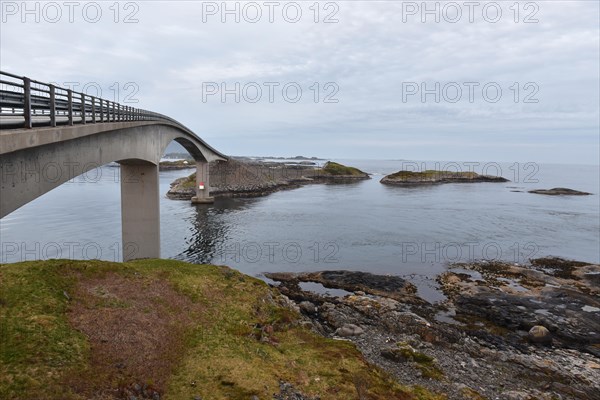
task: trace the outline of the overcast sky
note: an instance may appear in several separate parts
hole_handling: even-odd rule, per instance
[[[429,9],[439,8],[439,23],[435,14],[422,14],[422,2],[370,1],[303,2],[247,3],[227,2],[231,14],[223,14],[223,3],[182,1],[122,2],[117,9],[112,2],[82,2],[70,9],[66,3],[27,3],[31,13],[25,13],[21,2],[2,1],[1,48],[1,70],[61,84],[76,82],[93,94],[99,86],[105,98],[113,99],[118,85],[120,101],[139,100],[138,106],[174,117],[227,155],[304,155],[337,158],[515,161],[599,164],[599,61],[600,57],[599,2],[594,1],[523,1],[516,8],[513,1],[481,2],[471,8],[463,2],[427,2]],[[222,88],[230,91],[222,99]]]

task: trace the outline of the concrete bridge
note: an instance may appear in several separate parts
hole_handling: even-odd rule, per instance
[[[124,258],[160,258],[159,162],[170,142],[175,140],[187,149],[196,162],[196,196],[192,201],[198,203],[210,203],[213,199],[209,197],[209,162],[216,160],[227,160],[226,156],[214,149],[183,125],[164,115],[120,104],[0,71],[0,218],[66,182],[90,170],[112,162],[120,164],[122,237]]]

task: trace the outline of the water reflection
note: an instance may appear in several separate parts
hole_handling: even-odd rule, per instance
[[[227,215],[250,209],[253,204],[260,202],[261,199],[245,199],[223,198],[216,200],[214,204],[210,205],[196,205],[191,216],[187,218],[185,224],[191,227],[189,236],[185,238],[185,244],[189,247],[173,258],[195,263],[210,263],[219,259],[220,252],[231,237],[231,230],[233,226]]]

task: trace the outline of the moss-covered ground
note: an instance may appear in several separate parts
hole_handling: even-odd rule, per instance
[[[326,339],[299,325],[299,315],[279,303],[279,294],[263,282],[226,267],[190,264],[172,260],[141,260],[124,263],[93,261],[49,260],[0,265],[0,272],[0,399],[46,399],[121,398],[124,388],[139,384],[147,385],[160,394],[161,399],[179,399],[248,400],[253,396],[270,400],[279,390],[280,381],[290,382],[300,392],[323,399],[360,400],[428,399],[442,398],[422,388],[399,384],[382,371],[368,364],[350,342]],[[129,354],[123,362],[114,363],[124,354]],[[107,323],[117,324],[104,333]]]

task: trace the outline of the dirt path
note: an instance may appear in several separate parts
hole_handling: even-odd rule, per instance
[[[178,293],[164,281],[133,276],[127,277],[114,273],[108,273],[100,278],[80,278],[68,317],[73,326],[87,337],[91,347],[91,361],[94,370],[83,370],[79,376],[72,376],[67,383],[76,391],[92,399],[103,399],[126,398],[131,395],[141,399],[159,399],[163,392],[166,379],[170,374],[183,348],[182,334],[187,325],[192,323],[193,315],[199,313],[198,306],[191,303],[189,299]]]

